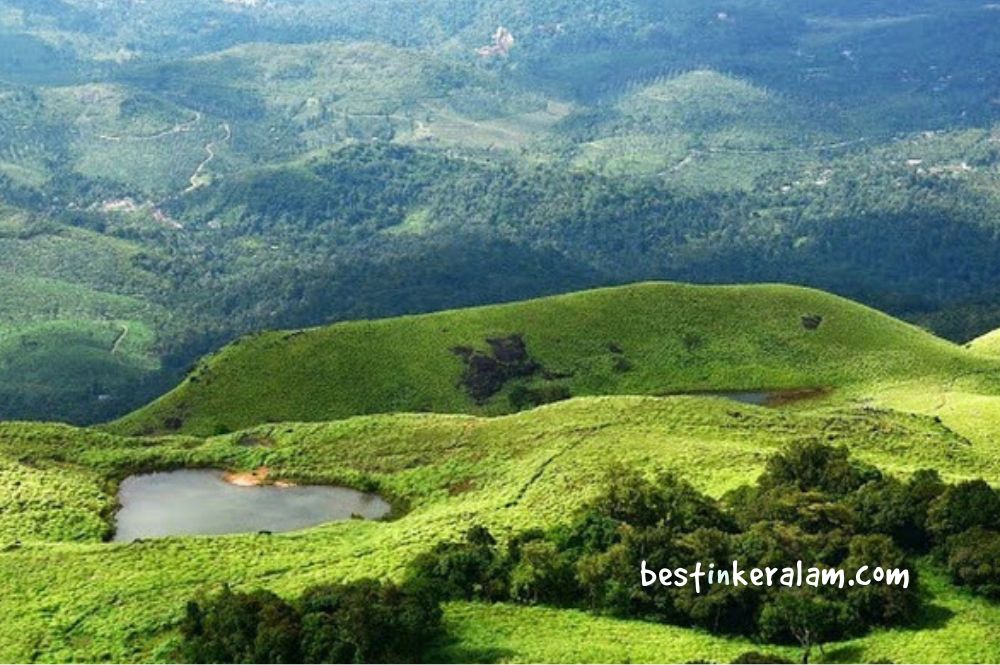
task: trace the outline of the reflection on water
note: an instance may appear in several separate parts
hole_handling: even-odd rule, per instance
[[[760,406],[767,405],[773,393],[760,391],[755,392],[751,391],[745,392],[728,392],[723,392],[713,393],[713,395],[732,400],[737,402]]]
[[[390,505],[377,495],[341,487],[323,486],[295,486],[287,487],[265,486],[241,487],[225,482],[222,472],[215,470],[181,470],[131,476],[120,485],[115,541],[131,541],[135,539],[187,534],[218,534],[265,531],[278,532],[300,529],[331,521],[348,519],[354,514],[371,520],[383,517],[390,512]]]

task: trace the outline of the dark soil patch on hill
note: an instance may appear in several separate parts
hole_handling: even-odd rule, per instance
[[[256,433],[244,433],[239,438],[236,445],[252,448],[272,448],[275,444],[274,439],[264,434]]]
[[[804,315],[801,317],[801,321],[804,328],[808,330],[817,330],[821,325],[823,321],[823,317],[820,315],[812,314],[810,315]]]

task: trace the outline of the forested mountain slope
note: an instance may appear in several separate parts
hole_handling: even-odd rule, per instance
[[[650,279],[711,283],[784,282],[822,288],[899,315],[962,343],[999,326],[1000,164],[996,119],[997,26],[991,6],[969,1],[813,3],[807,8],[785,0],[727,0],[713,7],[697,1],[463,2],[222,2],[159,3],[1,0],[0,16],[0,303],[12,303],[0,313],[0,418],[52,418],[82,423],[112,418],[165,391],[200,356],[247,332],[491,303]],[[514,40],[498,50],[492,38],[502,26]]]

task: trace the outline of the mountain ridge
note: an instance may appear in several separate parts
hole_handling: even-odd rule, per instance
[[[880,312],[817,290],[782,285],[716,286],[648,282],[504,304],[369,321],[356,321],[309,329],[263,333],[242,338],[200,362],[180,385],[153,403],[107,426],[113,431],[131,434],[176,433],[210,435],[272,421],[322,421],[364,414],[401,411],[494,415],[572,396],[608,394],[660,394],[722,390],[760,390],[842,389],[885,381],[959,373],[989,361]]]

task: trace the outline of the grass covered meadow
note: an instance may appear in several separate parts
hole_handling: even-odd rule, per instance
[[[319,421],[380,412],[462,412],[495,416],[515,409],[510,394],[517,388],[576,396],[611,394],[664,394],[719,390],[835,389],[849,394],[874,384],[911,379],[942,381],[982,368],[991,370],[1000,363],[968,353],[917,328],[850,301],[818,291],[788,286],[695,286],[667,283],[647,283],[502,305],[374,321],[350,322],[317,329],[265,333],[244,338],[204,360],[176,390],[110,426],[113,431],[132,434],[173,432],[205,436],[263,423],[296,420]],[[461,348],[496,357],[488,340],[522,337],[531,368],[511,368],[490,394],[470,393]],[[474,378],[490,382],[489,366],[482,369]]]
[[[0,573],[6,581],[0,601],[0,659],[8,661],[161,661],[178,659],[179,623],[188,599],[228,583],[239,589],[267,588],[291,596],[314,584],[371,577],[398,578],[415,556],[479,523],[503,539],[526,529],[564,524],[595,494],[612,465],[620,463],[651,473],[672,470],[714,498],[755,479],[770,454],[791,443],[816,441],[848,447],[855,458],[902,477],[920,468],[935,468],[949,481],[978,478],[1000,483],[1000,364],[988,355],[948,343],[867,308],[819,292],[785,287],[701,287],[649,284],[517,304],[249,337],[203,362],[182,386],[158,402],[105,430],[18,422],[0,424]],[[180,537],[110,544],[118,482],[135,472],[181,468],[257,469],[263,465],[275,479],[344,485],[381,492],[396,508],[388,521],[350,520],[286,534]],[[561,609],[454,602],[445,607],[449,638],[433,652],[439,659],[522,661],[720,661],[758,647],[794,658],[797,650],[682,628]],[[1000,659],[1000,644],[994,639],[1000,608],[953,586],[931,558],[920,561],[927,601],[916,624],[825,646],[826,661],[984,662]],[[772,409],[696,393],[700,390],[822,387],[827,391]],[[494,393],[477,401],[470,394],[461,345],[498,362],[479,364],[506,371]],[[513,390],[560,382],[570,389],[557,401],[513,413]],[[185,418],[174,434],[132,435],[119,433],[149,429],[179,414]],[[521,335],[524,345],[489,346],[487,338]],[[222,417],[233,431],[210,435]]]

